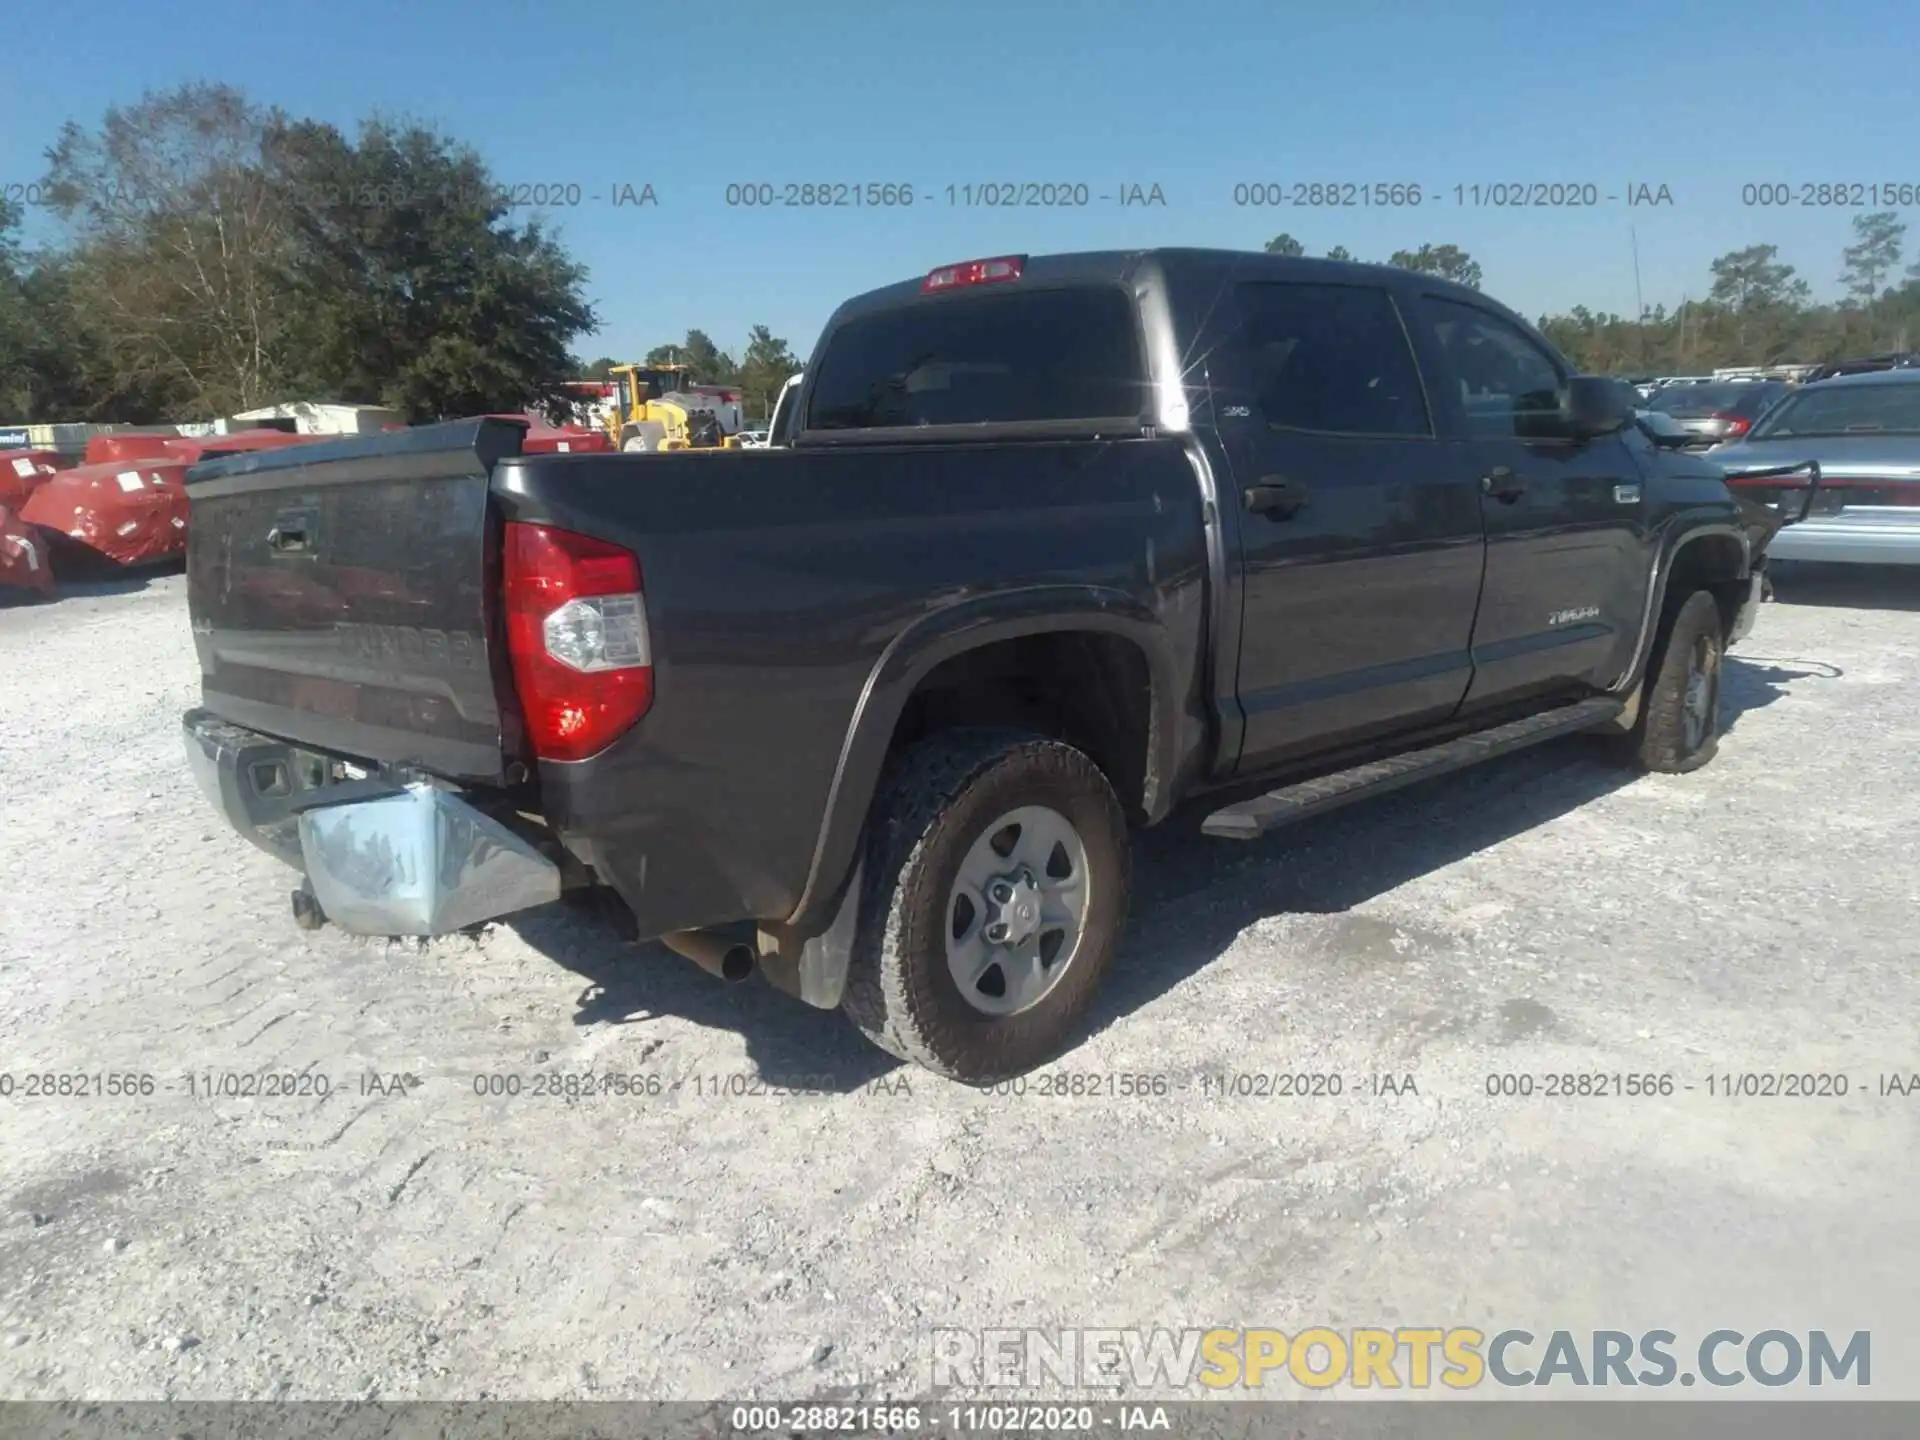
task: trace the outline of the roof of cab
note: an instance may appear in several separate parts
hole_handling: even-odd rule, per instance
[[[1379,280],[1387,276],[1403,282],[1411,272],[1389,265],[1204,247],[1171,247],[1149,249],[1072,252],[1023,256],[1022,274],[1015,282],[995,282],[978,288],[963,287],[930,296],[920,290],[927,272],[966,261],[947,260],[915,276],[850,297],[833,312],[828,329],[856,316],[907,305],[941,303],[955,296],[994,291],[1009,283],[1027,288],[1128,283],[1143,265],[1153,264],[1174,270],[1185,264],[1214,270],[1230,264],[1243,276],[1266,272],[1299,280]],[[1421,276],[1433,290],[1489,301],[1491,297],[1435,276]]]

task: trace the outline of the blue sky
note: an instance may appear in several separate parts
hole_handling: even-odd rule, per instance
[[[90,0],[83,12],[49,7],[32,27],[15,0],[0,95],[0,185],[32,180],[61,121],[96,124],[106,107],[191,78],[229,80],[263,101],[346,126],[374,108],[429,121],[478,148],[504,183],[578,186],[579,202],[545,212],[590,272],[602,328],[580,350],[634,355],[697,326],[737,353],[751,323],[766,323],[804,355],[841,297],[960,258],[1015,252],[1185,243],[1257,248],[1279,230],[1371,259],[1423,242],[1461,244],[1484,266],[1486,290],[1531,315],[1580,303],[1630,314],[1635,306],[1633,232],[1647,304],[1702,294],[1712,256],[1753,242],[1775,242],[1821,295],[1834,293],[1852,210],[1744,206],[1743,184],[1920,182],[1911,61],[1920,48],[1920,6],[1911,1],[1525,4],[1515,2],[1149,5],[1131,0],[813,0],[806,4],[584,6],[521,0],[330,0],[324,7],[281,0]],[[726,204],[730,182],[911,183],[918,199],[910,209],[750,209]],[[1278,209],[1235,205],[1237,183],[1406,182],[1425,187],[1420,208]],[[1509,182],[1594,184],[1603,203],[1582,211],[1462,206],[1452,188]],[[1057,210],[949,205],[946,188],[1007,181],[1087,185],[1091,205]],[[615,186],[648,184],[658,206],[613,206]],[[1672,204],[1629,208],[1631,186],[1668,187]],[[1165,206],[1100,200],[1158,184]]]

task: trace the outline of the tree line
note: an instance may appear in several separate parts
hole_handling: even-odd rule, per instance
[[[1728,367],[1830,362],[1851,356],[1905,350],[1920,343],[1920,262],[1905,266],[1907,227],[1895,212],[1877,212],[1852,218],[1852,242],[1841,250],[1837,275],[1842,298],[1831,302],[1814,301],[1809,281],[1780,259],[1777,245],[1753,244],[1712,259],[1701,296],[1674,307],[1655,305],[1636,318],[1577,305],[1565,314],[1537,316],[1537,327],[1586,373],[1628,375],[1695,374]],[[1482,267],[1458,246],[1422,244],[1417,250],[1392,252],[1388,264],[1481,289]],[[1266,252],[1300,257],[1307,250],[1295,237],[1283,233],[1266,243]],[[1358,257],[1338,245],[1325,258],[1351,261]]]
[[[537,219],[521,223],[476,151],[426,126],[373,116],[351,137],[333,126],[255,104],[233,86],[196,82],[110,110],[96,129],[67,123],[47,152],[43,179],[11,188],[50,219],[54,238],[30,248],[23,238],[24,208],[0,198],[0,420],[150,423],[218,417],[289,400],[341,400],[390,406],[414,423],[452,416],[527,411],[566,413],[565,383],[589,369],[570,347],[600,319],[585,296],[588,273]],[[799,363],[765,327],[755,327],[739,365],[707,342],[694,360],[697,380],[743,384],[752,399],[774,391]]]

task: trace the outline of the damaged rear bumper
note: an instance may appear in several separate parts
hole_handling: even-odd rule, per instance
[[[203,791],[242,836],[305,874],[328,919],[351,934],[434,936],[556,900],[564,889],[561,865],[538,845],[452,791],[427,781],[338,778],[336,757],[306,751],[226,722],[198,709],[182,718],[187,761]]]

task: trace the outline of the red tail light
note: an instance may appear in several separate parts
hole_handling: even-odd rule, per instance
[[[922,292],[929,293],[962,286],[1020,279],[1024,264],[1025,256],[1004,256],[958,263],[933,270],[923,279]]]
[[[578,761],[598,753],[633,726],[650,708],[653,691],[650,643],[638,558],[620,546],[549,526],[510,523],[505,527],[504,598],[509,656],[533,751],[543,761]]]
[[[1725,433],[1727,437],[1737,437],[1745,435],[1751,428],[1753,422],[1749,419],[1731,414],[1716,414],[1711,418],[1725,423],[1728,427]]]

